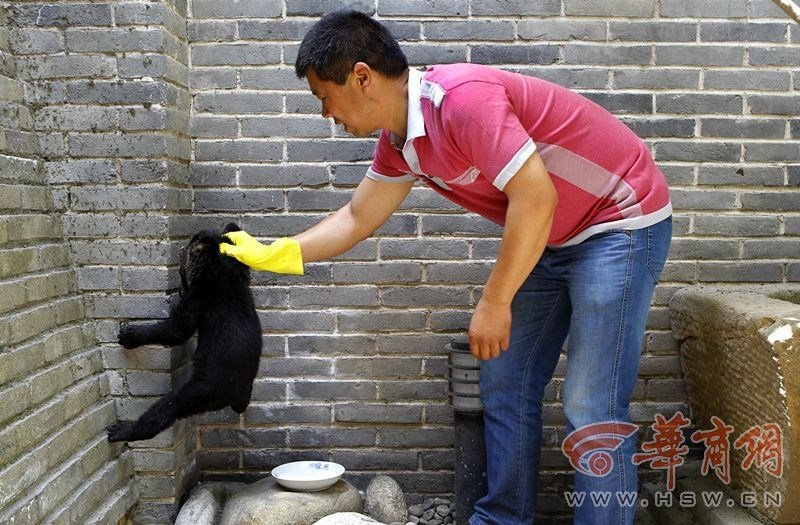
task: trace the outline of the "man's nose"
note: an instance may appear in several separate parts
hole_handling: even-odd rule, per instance
[[[332,116],[328,110],[324,102],[322,104],[321,113],[324,118],[331,118]]]

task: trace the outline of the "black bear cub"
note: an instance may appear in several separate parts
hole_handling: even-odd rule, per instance
[[[230,406],[236,413],[243,413],[250,401],[253,383],[258,370],[262,346],[261,327],[249,286],[249,268],[235,259],[219,253],[219,243],[230,242],[221,234],[241,229],[231,222],[221,232],[209,230],[198,232],[180,252],[180,270],[181,284],[178,301],[167,319],[156,323],[121,326],[118,343],[129,349],[146,344],[178,345],[198,332],[197,346],[193,358],[193,372],[189,381],[182,387],[165,395],[155,403],[135,422],[118,422],[108,429],[108,441],[134,441],[152,438],[181,418]]]

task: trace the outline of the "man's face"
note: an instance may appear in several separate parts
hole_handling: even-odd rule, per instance
[[[308,70],[306,77],[312,92],[322,103],[321,113],[323,117],[332,118],[337,125],[342,125],[345,131],[357,137],[367,137],[376,130],[369,122],[369,110],[367,106],[367,99],[362,92],[360,84],[354,73],[349,75],[344,85],[339,85],[332,81],[320,80],[313,70]]]

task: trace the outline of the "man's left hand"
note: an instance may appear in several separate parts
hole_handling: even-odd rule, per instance
[[[479,301],[471,320],[469,331],[469,336],[471,353],[478,359],[485,360],[498,357],[502,351],[506,350],[509,346],[511,319],[511,309],[510,304],[494,302],[484,297]]]

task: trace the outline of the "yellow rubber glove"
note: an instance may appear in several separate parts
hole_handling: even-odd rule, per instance
[[[220,249],[221,253],[235,258],[244,264],[256,270],[269,271],[275,273],[299,275],[303,275],[304,271],[300,245],[296,240],[288,238],[281,238],[268,245],[262,244],[244,231],[227,232],[224,236],[229,239],[235,244],[220,243]]]

